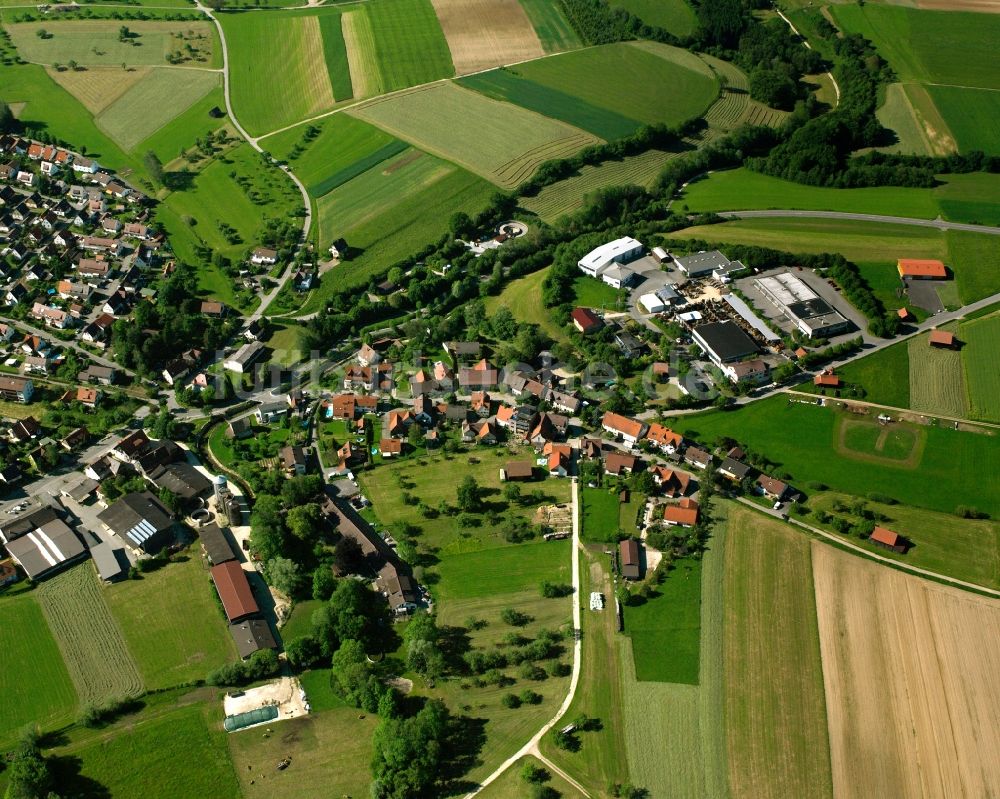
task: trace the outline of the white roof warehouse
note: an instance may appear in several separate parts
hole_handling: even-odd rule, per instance
[[[643,252],[643,245],[632,237],[623,237],[600,246],[593,250],[578,261],[578,267],[586,274],[592,277],[598,277],[614,264],[623,264],[640,256]]]

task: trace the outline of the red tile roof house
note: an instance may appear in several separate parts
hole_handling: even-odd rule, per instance
[[[760,475],[755,482],[760,486],[765,497],[779,501],[785,500],[791,492],[791,488],[784,482],[765,475]]]
[[[664,520],[667,525],[687,527],[691,527],[697,524],[699,513],[699,505],[695,500],[688,498],[684,498],[679,503],[666,505],[664,509]]]
[[[682,496],[687,493],[690,487],[691,477],[684,472],[669,469],[662,466],[657,465],[650,468],[655,482],[666,496],[671,497]]]
[[[639,421],[611,412],[606,412],[602,419],[602,429],[607,432],[633,446],[641,439],[648,429],[647,425]]]
[[[880,526],[876,526],[868,539],[877,545],[898,553],[905,553],[906,549],[906,540],[897,533]]]
[[[668,454],[672,454],[680,449],[683,444],[683,436],[662,425],[655,423],[651,423],[646,434],[646,439],[663,451]]]
[[[814,377],[814,385],[818,387],[833,388],[839,388],[841,384],[840,378],[831,371],[833,370],[825,370]]]
[[[590,308],[575,308],[571,313],[571,319],[575,328],[584,335],[588,335],[601,329],[604,325],[603,320],[595,313]]]

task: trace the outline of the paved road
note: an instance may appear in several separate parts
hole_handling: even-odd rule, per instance
[[[112,368],[135,379],[135,372],[125,368],[116,362],[95,354],[84,348],[74,340],[68,341],[63,340],[53,335],[53,331],[33,326],[21,320],[0,316],[0,322],[9,324],[32,335],[37,336],[61,348],[71,349],[82,357],[103,366]]]
[[[813,211],[789,209],[770,209],[766,210],[720,211],[717,216],[736,219],[751,218],[786,218],[790,217],[845,220],[917,226],[942,230],[952,230],[981,233],[989,235],[1000,235],[1000,227],[946,221],[942,219],[929,219],[884,215],[829,211]]]
[[[929,570],[913,566],[902,561],[891,559],[860,546],[852,543],[843,536],[836,535],[812,526],[793,518],[786,519],[777,512],[760,506],[743,497],[737,497],[738,501],[747,506],[757,510],[762,511],[813,533],[838,545],[858,552],[869,558],[888,564],[894,567],[921,577],[927,577],[959,588],[970,589],[1000,598],[1000,590],[994,589],[962,580]]]
[[[577,634],[575,638],[573,668],[570,686],[567,695],[555,715],[517,752],[505,761],[474,790],[467,795],[466,799],[470,799],[501,776],[506,770],[524,756],[532,755],[542,761],[549,769],[558,774],[588,799],[590,795],[580,784],[564,771],[547,759],[540,751],[538,745],[543,736],[550,731],[567,712],[573,700],[580,678],[582,645],[580,635],[581,628],[580,533],[579,485],[576,478],[571,478],[573,517],[572,537],[573,619],[574,630]]]

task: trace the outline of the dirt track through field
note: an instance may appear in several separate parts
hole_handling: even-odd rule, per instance
[[[431,0],[449,46],[456,73],[461,75],[543,56],[545,52],[538,37],[518,0]]]
[[[1000,13],[1000,0],[918,0],[915,4],[917,8],[929,10],[960,11],[988,13]]]
[[[905,574],[813,542],[813,565],[833,769],[834,795],[838,799],[881,797],[986,797],[1000,794],[1000,685],[995,678],[1000,666],[1000,602]]]

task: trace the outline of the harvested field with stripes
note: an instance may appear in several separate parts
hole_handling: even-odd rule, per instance
[[[540,40],[518,0],[431,0],[450,50],[456,74],[460,75],[540,57],[545,54]]]
[[[1000,688],[995,678],[1000,665],[1000,603],[896,571],[814,541],[813,563],[835,796],[839,799],[867,799],[874,796],[910,797],[993,796],[1000,781]]]
[[[922,412],[964,418],[969,411],[964,377],[962,354],[958,351],[931,347],[928,342],[928,333],[911,338],[907,344],[910,369],[910,409]],[[947,330],[957,333],[957,324],[942,326]]]
[[[545,161],[569,156],[599,139],[579,129],[512,105],[496,101],[450,83],[440,83],[372,101],[350,112],[390,133],[440,157],[453,161],[505,188],[513,188],[527,178]]]
[[[94,67],[82,71],[46,69],[50,77],[83,104],[86,109],[96,116],[111,105],[133,86],[143,80],[150,73],[150,68],[140,67],[123,70],[119,67]]]
[[[705,119],[710,127],[723,131],[731,131],[745,124],[777,127],[787,119],[789,113],[774,109],[750,98],[748,78],[736,65],[701,53],[700,57],[717,76],[722,86],[721,95],[705,114]]]
[[[36,596],[51,629],[82,703],[100,703],[109,699],[135,697],[145,690],[140,671],[127,645],[121,629],[105,601],[93,566],[88,560],[46,581],[37,589]]]

